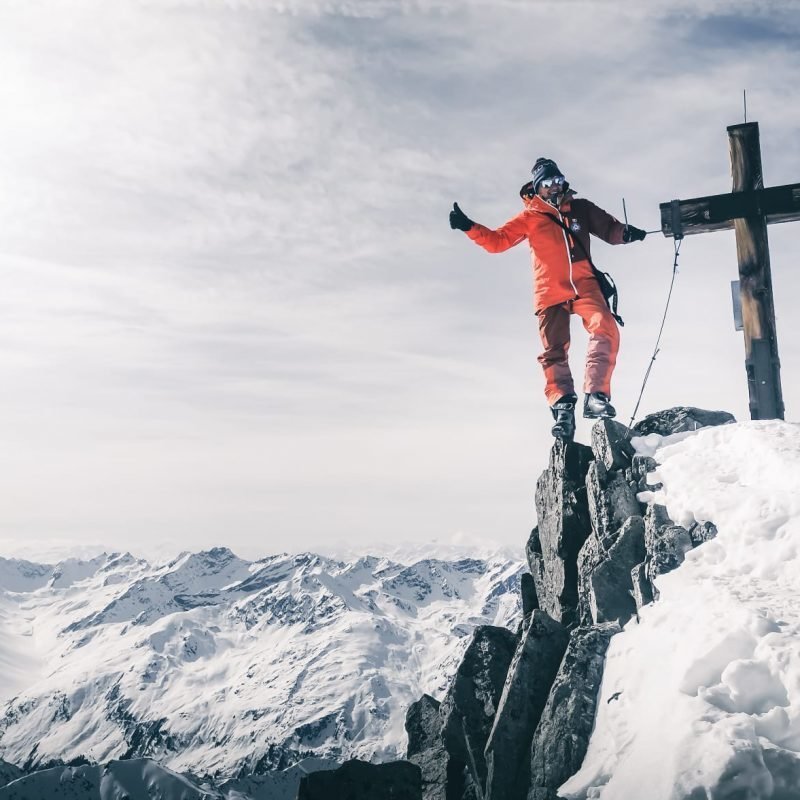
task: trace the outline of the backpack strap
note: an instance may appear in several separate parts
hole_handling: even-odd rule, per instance
[[[592,261],[586,248],[578,237],[573,235],[571,229],[558,217],[545,211],[536,211],[539,213],[551,219],[565,231],[579,246],[589,264],[602,292],[613,317],[621,327],[624,327],[624,322],[617,312],[618,303],[618,291],[614,281],[609,274],[598,269]]]

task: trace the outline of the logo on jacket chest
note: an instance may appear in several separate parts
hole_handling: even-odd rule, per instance
[[[578,232],[581,230],[581,226],[577,219],[575,219],[571,221],[570,228],[573,232]]]

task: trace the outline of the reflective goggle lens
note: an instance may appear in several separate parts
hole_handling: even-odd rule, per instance
[[[550,178],[543,179],[540,183],[540,185],[546,188],[549,188],[554,185],[559,186],[565,184],[565,177],[560,175]]]

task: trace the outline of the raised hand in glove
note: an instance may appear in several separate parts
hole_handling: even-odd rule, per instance
[[[467,217],[459,207],[457,203],[454,203],[453,208],[449,215],[450,225],[451,229],[458,229],[465,232],[470,230],[475,223]]]
[[[643,230],[629,225],[623,229],[623,243],[629,243],[635,241],[643,241],[647,232]]]

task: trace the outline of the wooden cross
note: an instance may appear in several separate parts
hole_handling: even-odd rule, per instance
[[[800,183],[764,188],[758,122],[752,122],[728,127],[733,184],[732,193],[660,203],[661,229],[665,236],[680,239],[687,235],[734,228],[736,237],[742,317],[745,345],[745,362],[749,394],[751,419],[784,419],[784,414],[767,233],[767,224],[800,220]]]

